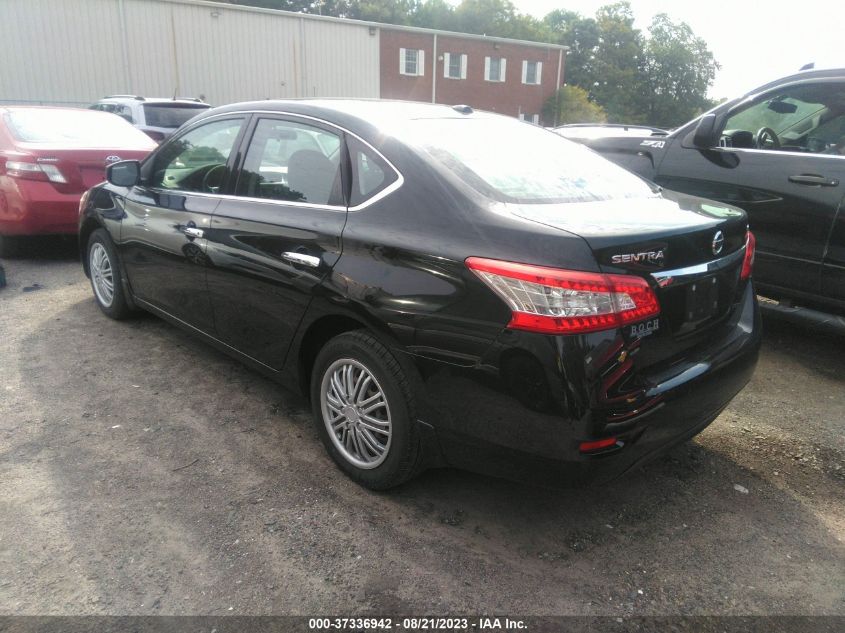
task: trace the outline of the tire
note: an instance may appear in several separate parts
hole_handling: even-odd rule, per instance
[[[102,311],[112,319],[119,320],[124,319],[131,315],[132,311],[126,299],[124,286],[120,272],[120,266],[118,256],[112,241],[105,229],[99,228],[90,235],[86,249],[86,256],[90,279],[95,301]],[[112,288],[109,293],[109,282]]]
[[[310,390],[315,427],[327,451],[339,467],[356,482],[372,490],[383,490],[400,485],[415,475],[419,467],[422,450],[419,430],[416,423],[414,394],[411,384],[399,362],[386,346],[368,333],[359,330],[342,334],[330,340],[318,353],[311,377]],[[347,389],[341,378],[347,374],[352,388]],[[329,429],[332,424],[336,425],[337,434]],[[367,418],[360,415],[370,408]],[[381,400],[386,404],[374,408]],[[333,385],[332,376],[337,379]],[[381,392],[381,399],[375,397]]]
[[[21,249],[21,239],[18,237],[13,237],[0,235],[0,257],[6,258],[19,256]]]

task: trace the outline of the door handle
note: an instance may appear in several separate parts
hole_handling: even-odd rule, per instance
[[[298,252],[283,252],[282,258],[293,263],[316,268],[320,265],[320,258],[315,256],[305,254]]]
[[[190,238],[202,238],[204,235],[204,230],[195,227],[187,226],[182,229],[183,233]]]
[[[802,174],[791,176],[787,179],[791,182],[797,184],[814,186],[833,187],[838,186],[840,180],[833,178],[828,178],[824,176],[813,174]]]

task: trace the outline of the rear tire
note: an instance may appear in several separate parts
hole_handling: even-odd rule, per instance
[[[90,235],[86,250],[86,254],[90,280],[96,303],[104,313],[112,319],[119,320],[127,318],[132,312],[125,296],[118,255],[110,237],[105,229],[99,228]]]
[[[415,475],[419,467],[422,450],[415,412],[415,399],[411,384],[399,362],[386,346],[365,331],[355,331],[342,334],[330,340],[320,351],[314,363],[310,390],[315,428],[327,451],[339,467],[356,482],[373,490],[383,490],[400,485]]]
[[[5,258],[16,257],[21,253],[21,239],[18,237],[13,237],[0,235],[0,257]]]

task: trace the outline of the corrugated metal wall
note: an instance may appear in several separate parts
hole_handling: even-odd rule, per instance
[[[4,52],[0,72],[0,103],[20,102],[86,104],[109,94],[135,94],[147,96],[201,96],[214,105],[246,100],[306,96],[379,97],[379,34],[367,26],[298,18],[289,15],[194,0],[0,0],[0,41]]]

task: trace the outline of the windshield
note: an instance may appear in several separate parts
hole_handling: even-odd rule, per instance
[[[146,125],[152,127],[160,127],[176,129],[199,113],[201,111],[209,108],[209,105],[199,104],[194,105],[186,104],[147,104],[143,105],[144,115]]]
[[[581,202],[652,196],[654,192],[644,180],[610,162],[583,146],[567,140],[552,132],[504,117],[464,119],[421,119],[410,121],[400,135],[433,157],[436,162],[482,194],[502,202],[537,203]]]
[[[88,110],[34,108],[30,109],[11,110],[5,115],[5,119],[13,135],[21,142],[63,145],[90,148],[99,148],[122,147],[147,149],[151,147],[151,139],[120,117],[113,114]]]

